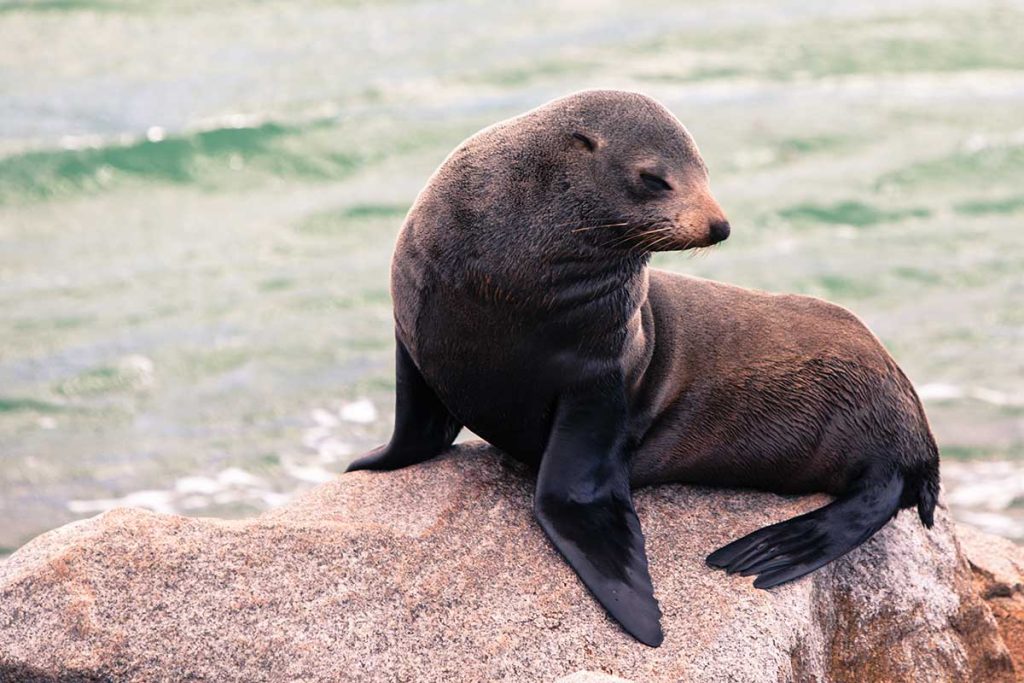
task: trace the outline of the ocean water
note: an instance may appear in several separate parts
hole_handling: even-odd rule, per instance
[[[959,519],[1024,540],[1024,91],[1024,6],[1019,2],[763,2],[539,3],[298,1],[242,3],[43,0],[0,3],[0,551],[9,551],[48,528],[122,504],[192,515],[242,516],[257,513],[341,472],[351,458],[387,438],[392,418],[393,348],[387,274],[392,244],[406,210],[429,174],[459,141],[483,126],[585,86],[639,89],[664,101],[693,132],[711,170],[712,186],[735,228],[729,242],[699,255],[659,255],[655,265],[752,287],[819,295],[851,308],[872,327],[918,386],[943,452],[947,500]]]

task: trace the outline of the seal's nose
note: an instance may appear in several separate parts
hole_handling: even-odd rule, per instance
[[[724,220],[721,220],[710,223],[710,240],[713,245],[726,239],[730,233],[730,224]]]

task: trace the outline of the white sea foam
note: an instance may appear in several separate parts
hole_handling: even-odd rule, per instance
[[[352,448],[349,444],[334,438],[327,438],[319,442],[316,449],[322,463],[332,463],[348,457],[352,454]]]
[[[176,503],[176,507],[181,510],[187,511],[194,510],[200,510],[209,506],[210,502],[208,496],[198,495],[192,495],[179,499]]]
[[[217,476],[217,482],[225,486],[246,487],[253,488],[262,488],[267,486],[266,480],[236,467],[230,467],[221,471]]]
[[[86,514],[103,512],[120,507],[139,507],[166,514],[172,514],[176,511],[171,503],[174,495],[171,491],[149,490],[141,490],[119,498],[113,498],[89,500],[72,500],[67,502],[67,509],[76,514]]]
[[[331,437],[332,433],[331,429],[317,426],[306,430],[301,439],[303,445],[312,450],[317,450],[320,444]]]
[[[281,493],[270,491],[264,491],[259,493],[259,498],[267,508],[272,508],[277,507],[287,502],[293,496],[288,493]]]
[[[180,494],[201,494],[210,495],[222,490],[223,486],[214,479],[203,476],[188,476],[177,479],[174,486],[175,491]]]
[[[957,520],[974,525],[992,533],[1018,539],[1024,539],[1024,462],[1009,460],[997,461],[944,461],[941,468],[945,498]]]
[[[1024,538],[1024,532],[1021,521],[1010,518],[1003,514],[965,510],[958,510],[954,514],[958,521],[978,528],[989,533],[1000,536],[1019,539]]]
[[[289,475],[294,478],[301,481],[317,484],[333,480],[337,477],[337,474],[316,465],[302,465],[295,463],[285,463],[284,468]]]
[[[333,463],[352,455],[352,446],[335,436],[335,429],[341,425],[343,420],[348,422],[367,423],[374,421],[378,415],[371,401],[363,400],[345,404],[337,414],[321,408],[314,409],[310,414],[315,425],[305,430],[301,438],[302,444],[307,448],[316,452],[321,463]]]
[[[200,510],[215,504],[223,505],[249,501],[265,505],[267,500],[278,500],[273,493],[266,490],[270,485],[266,480],[237,467],[229,467],[212,476],[192,475],[178,478],[169,490],[146,490],[134,492],[121,497],[89,500],[72,500],[67,503],[68,510],[76,514],[93,514],[121,507],[139,507],[170,515],[177,512]]]
[[[312,410],[311,415],[313,419],[320,427],[328,428],[336,427],[339,423],[338,417],[326,410],[319,408]]]
[[[377,410],[371,401],[366,398],[344,404],[339,412],[340,418],[345,421],[364,424],[371,423],[377,419]]]

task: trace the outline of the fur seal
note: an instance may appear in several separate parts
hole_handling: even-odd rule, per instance
[[[818,510],[754,532],[710,554],[708,564],[757,578],[753,585],[766,589],[803,576],[863,543],[901,509],[916,505],[922,522],[931,527],[938,487],[938,452],[915,390],[880,343],[854,315],[842,308],[811,297],[764,293],[648,268],[650,252],[707,246],[727,238],[730,225],[709,190],[707,170],[689,133],[669,111],[645,95],[615,91],[586,91],[557,100],[474,134],[449,155],[419,195],[401,228],[391,270],[397,352],[396,420],[391,441],[353,463],[349,469],[393,469],[426,461],[448,447],[463,426],[538,470],[534,508],[539,524],[596,598],[629,634],[653,647],[664,639],[631,488],[662,482],[754,487],[782,493],[828,492],[837,499]]]

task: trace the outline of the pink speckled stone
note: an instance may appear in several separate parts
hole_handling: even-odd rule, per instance
[[[345,475],[260,518],[241,521],[184,518],[128,509],[114,511],[40,535],[0,566],[0,680],[231,681],[617,681],[785,681],[1012,680],[1012,664],[985,603],[977,597],[944,509],[932,531],[925,531],[912,514],[903,514],[864,546],[807,579],[768,592],[752,589],[751,581],[706,568],[703,556],[734,537],[822,504],[823,498],[786,498],[760,493],[663,486],[637,492],[637,505],[646,534],[656,592],[664,612],[665,645],[655,650],[636,643],[609,620],[547,541],[531,516],[532,477],[483,444],[466,444],[437,461],[392,473],[359,472]]]

